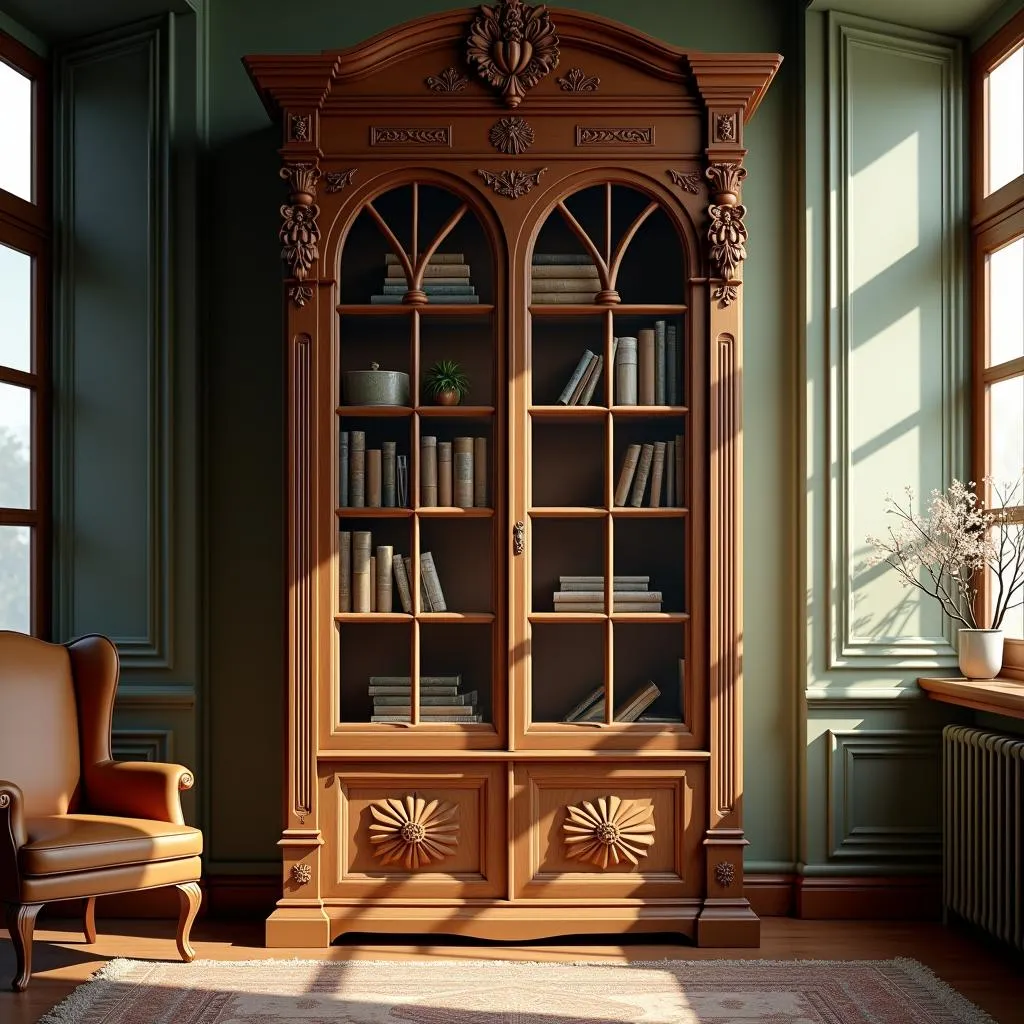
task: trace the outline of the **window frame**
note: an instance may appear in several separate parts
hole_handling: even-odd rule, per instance
[[[989,388],[994,382],[1024,376],[1024,357],[991,367],[987,366],[988,338],[988,278],[986,261],[989,254],[1024,235],[1024,173],[987,195],[988,145],[987,85],[989,72],[1024,42],[1024,11],[1020,11],[979,48],[972,57],[970,74],[971,144],[971,199],[970,250],[972,286],[972,388],[971,453],[975,479],[980,481],[986,474],[989,448]],[[1024,639],[1005,640],[1002,675],[1024,680]],[[987,578],[981,586],[982,615],[987,622],[990,606]],[[1023,505],[1016,509],[1013,520],[1024,523]]]
[[[32,171],[33,203],[0,188],[0,243],[29,255],[33,260],[32,292],[31,371],[23,371],[0,364],[0,382],[26,387],[32,392],[31,449],[31,498],[28,509],[0,508],[0,526],[26,526],[32,529],[30,575],[30,630],[34,636],[48,636],[51,587],[51,392],[49,366],[49,300],[52,293],[51,260],[52,223],[50,185],[50,66],[46,60],[0,29],[0,59],[33,81]]]

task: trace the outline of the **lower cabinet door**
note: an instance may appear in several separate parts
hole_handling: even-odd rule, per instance
[[[498,763],[466,766],[434,763],[410,770],[408,762],[400,767],[390,764],[337,765],[327,762],[320,765],[322,828],[324,833],[322,891],[325,897],[392,899],[454,899],[506,896],[507,765]]]
[[[706,818],[706,767],[703,762],[660,764],[518,763],[514,773],[514,837],[511,850],[516,898],[600,900],[697,898],[703,894],[703,841]]]

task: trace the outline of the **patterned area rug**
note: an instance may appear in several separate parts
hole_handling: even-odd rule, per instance
[[[115,960],[45,1017],[39,1024],[271,1024],[294,1021],[316,1024],[641,1024],[993,1024],[989,1017],[912,959],[880,961],[657,961],[616,965],[461,960],[413,961],[197,961],[191,964]]]

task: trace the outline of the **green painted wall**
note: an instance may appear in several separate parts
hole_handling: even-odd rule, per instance
[[[206,600],[209,809],[207,843],[214,870],[265,871],[278,861],[281,791],[284,642],[284,420],[278,208],[282,200],[276,130],[271,126],[239,61],[247,53],[309,51],[346,47],[404,20],[452,7],[446,2],[399,0],[379,5],[313,0],[297,8],[280,0],[216,0],[209,11],[209,154],[204,239],[208,592]],[[738,0],[729,7],[727,33],[722,33],[721,10],[695,0],[670,4],[662,0],[596,0],[566,5],[624,21],[683,48],[780,52],[788,60],[746,133],[749,174],[743,188],[751,240],[745,280],[747,385],[745,397],[746,809],[751,868],[792,864],[796,650],[795,611],[802,602],[795,589],[797,481],[796,443],[795,252],[793,186],[798,174],[795,119],[799,76],[791,30],[777,5],[755,0]]]

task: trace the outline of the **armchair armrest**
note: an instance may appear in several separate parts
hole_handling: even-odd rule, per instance
[[[93,812],[119,816],[144,818],[180,824],[184,823],[180,800],[180,791],[190,789],[195,782],[192,773],[182,765],[152,762],[104,761],[90,765],[86,772],[86,790],[89,808]]]
[[[14,783],[6,780],[0,780],[0,899],[9,902],[19,902],[20,878],[18,863],[18,849],[27,842],[23,814],[24,800],[22,790]]]

